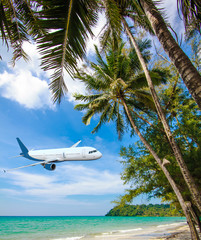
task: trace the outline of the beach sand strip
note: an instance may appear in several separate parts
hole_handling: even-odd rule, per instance
[[[191,240],[191,236],[190,233],[189,228],[186,224],[185,226],[183,226],[171,232],[168,232],[171,234],[168,236],[163,236],[151,239],[152,240]],[[201,232],[200,234],[198,229],[197,228],[200,238],[201,240]]]

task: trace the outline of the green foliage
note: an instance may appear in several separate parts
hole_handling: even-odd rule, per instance
[[[60,102],[67,88],[63,78],[65,69],[69,74],[73,74],[77,67],[77,61],[84,57],[86,50],[86,41],[89,35],[92,34],[92,27],[97,22],[98,12],[104,9],[107,21],[101,38],[103,47],[107,45],[108,40],[113,41],[115,47],[118,45],[118,40],[122,33],[122,20],[130,18],[128,23],[133,22],[133,29],[143,28],[153,35],[153,30],[149,21],[139,1],[125,0],[127,1],[113,0],[98,1],[94,0],[57,0],[59,1],[43,0],[24,1],[18,0],[0,0],[0,36],[2,40],[8,47],[10,46],[14,49],[12,62],[15,63],[15,61],[22,57],[26,60],[29,58],[22,48],[23,41],[33,41],[39,44],[39,50],[42,55],[42,61],[41,65],[44,70],[55,70],[51,77],[51,81],[50,88],[51,88],[54,102]],[[185,20],[189,24],[195,26],[200,32],[200,0],[189,1],[183,0],[178,0],[178,5],[180,8]],[[138,62],[133,61],[134,64]]]
[[[87,110],[83,118],[83,122],[86,124],[90,123],[91,119],[95,114],[99,114],[100,119],[96,127],[94,128],[93,133],[99,130],[103,123],[113,121],[116,123],[116,127],[119,138],[121,138],[126,128],[127,123],[129,124],[123,105],[125,101],[128,107],[129,107],[134,120],[140,111],[149,112],[154,111],[155,109],[152,99],[147,89],[147,82],[144,74],[139,67],[139,60],[137,60],[135,50],[125,49],[123,43],[119,42],[115,49],[112,43],[108,48],[103,57],[96,47],[96,62],[98,63],[91,62],[91,68],[93,71],[92,75],[82,70],[75,77],[85,83],[87,88],[90,92],[89,95],[85,95],[75,94],[75,99],[84,101],[85,102],[75,106],[75,109],[82,110]],[[154,69],[151,72],[156,85],[166,81],[167,72],[162,70]],[[147,62],[149,59],[147,47],[150,47],[147,41],[141,41],[140,47],[145,51]],[[137,63],[135,65],[131,59],[135,58]]]
[[[131,205],[117,206],[110,210],[106,215],[107,216],[138,216],[149,217],[147,216],[156,217],[164,217],[179,216],[183,216],[183,214],[174,207],[168,204],[151,204],[147,205],[144,204],[140,205]]]
[[[201,113],[195,102],[191,97],[185,87],[180,81],[179,77],[174,67],[166,64],[172,75],[164,89],[158,88],[158,93],[161,100],[161,104],[165,113],[172,132],[181,151],[186,164],[200,191],[201,191],[201,178],[200,180],[201,164]],[[130,189],[128,189],[125,195],[120,197],[119,203],[124,204],[130,202],[137,196],[144,193],[148,195],[149,198],[158,197],[165,201],[167,201],[179,205],[175,195],[161,170],[147,150],[141,142],[137,142],[136,144],[131,146],[122,148],[120,154],[123,159],[122,162],[124,169],[122,176],[123,182],[130,185]],[[153,118],[146,118],[153,124],[145,127],[141,119],[138,119],[140,128],[145,138],[151,145],[154,150],[161,159],[167,159],[170,163],[166,165],[167,168],[182,194],[185,200],[192,201],[190,194],[185,184],[167,139],[162,129],[162,127],[156,116],[151,117]],[[164,61],[160,61],[157,66],[165,66]],[[197,61],[196,56],[194,61]]]
[[[178,7],[178,11],[180,14],[180,12],[182,13],[182,17],[185,25],[186,31],[188,33],[191,31],[196,29],[197,31],[201,33],[201,4],[200,0],[177,0]]]
[[[41,8],[38,12],[39,16],[39,26],[48,33],[37,39],[37,41],[39,50],[42,55],[42,68],[45,70],[55,70],[51,77],[50,89],[52,90],[54,102],[60,102],[67,88],[63,78],[65,69],[71,75],[76,70],[77,60],[82,58],[85,54],[86,46],[86,41],[90,33],[92,35],[91,27],[97,22],[97,14],[96,10],[98,5],[97,5],[96,1],[90,0],[92,1],[84,0],[86,1],[77,0],[61,1],[63,0],[57,1],[46,0],[41,2]]]
[[[117,46],[119,40],[122,36],[121,35],[123,31],[124,26],[123,22],[128,19],[129,19],[129,23],[133,24],[132,28],[136,30],[142,29],[146,30],[150,34],[154,35],[154,32],[148,19],[140,5],[139,2],[130,0],[123,1],[121,0],[106,0],[101,2],[101,5],[105,12],[106,19],[106,23],[104,27],[100,38],[101,40],[101,45],[104,50],[108,45],[108,42],[113,42],[113,46]]]
[[[32,7],[31,2],[27,1],[23,1],[15,0],[13,1],[9,0],[0,0],[0,36],[4,43],[5,43],[9,49],[9,45],[14,49],[12,63],[15,64],[15,61],[22,57],[26,60],[28,59],[27,54],[23,51],[22,45],[24,41],[29,41],[31,36],[32,39],[40,34],[40,31],[37,24],[37,20],[38,18],[34,11]]]

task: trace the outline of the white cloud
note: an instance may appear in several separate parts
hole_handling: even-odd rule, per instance
[[[26,62],[22,59],[16,62],[15,66],[13,67],[7,64],[7,69],[2,73],[0,73],[0,95],[6,98],[17,102],[27,108],[31,109],[50,108],[54,109],[53,103],[51,99],[52,96],[48,85],[51,75],[55,71],[51,70],[47,71],[43,71],[40,66],[40,55],[37,49],[36,44],[32,44],[25,42],[22,47],[29,56],[29,60],[30,61]],[[85,94],[86,91],[84,83],[80,81],[72,79],[66,71],[64,77],[68,90],[66,94],[66,101],[74,102],[73,94],[76,92],[80,93]],[[11,60],[7,59],[5,60],[8,62]],[[81,66],[82,62],[78,65]]]
[[[43,71],[40,66],[40,55],[37,49],[37,45],[26,42],[23,44],[23,48],[29,56],[30,60],[26,62],[22,59],[16,62],[15,68],[8,66],[9,70],[7,70],[0,74],[0,95],[6,98],[17,102],[25,107],[30,109],[49,108],[53,108],[53,104],[51,100],[51,94],[49,90],[48,83],[50,76],[53,72],[53,70],[49,71]],[[85,94],[86,90],[84,83],[77,80],[73,80],[65,71],[64,77],[68,90],[66,99],[71,102],[74,102],[73,94],[76,92],[78,93]],[[94,55],[94,44],[99,45],[99,40],[97,36],[105,23],[105,19],[103,15],[99,15],[99,19],[96,27],[93,28],[94,38],[89,37],[87,42],[86,53],[88,55]],[[10,60],[6,59],[7,63]],[[78,65],[81,66],[82,62]],[[7,47],[3,47],[4,50]]]
[[[41,69],[40,64],[41,63],[40,59],[40,55],[37,49],[37,45],[36,44],[32,44],[28,42],[24,42],[23,44],[23,48],[24,50],[28,55],[30,59],[28,62],[25,62],[22,60],[17,61],[16,64],[15,68],[18,69],[24,69],[28,70],[38,77],[40,78],[42,76],[46,77],[48,80],[50,76],[50,72],[44,71]]]
[[[25,69],[18,69],[12,73],[7,73],[9,72],[4,71],[4,73],[0,74],[0,94],[4,97],[11,100],[15,101],[29,109],[35,109],[48,107],[52,107],[52,104],[48,84],[46,81],[32,75],[32,74],[29,70]]]
[[[99,18],[97,24],[92,30],[92,31],[94,35],[94,37],[93,38],[89,37],[89,39],[87,43],[87,51],[86,49],[87,55],[93,55],[95,52],[94,45],[100,46],[99,37],[100,32],[106,23],[106,19],[104,13],[100,14],[99,12]]]
[[[16,62],[16,64],[14,68],[8,65],[6,70],[0,74],[0,95],[5,98],[15,101],[22,105],[26,108],[32,109],[47,108],[53,108],[53,104],[51,100],[51,95],[48,84],[47,80],[49,76],[49,73],[45,73],[40,67],[39,54],[37,51],[36,46],[37,45],[26,42],[23,45],[24,50],[29,54],[30,59],[27,63],[22,59]]]
[[[22,195],[26,197],[30,196],[35,197],[38,199],[53,202],[60,200],[65,200],[66,197],[76,195],[94,195],[115,194],[119,194],[123,192],[125,188],[120,178],[119,174],[112,173],[108,171],[99,171],[91,168],[87,168],[81,165],[63,165],[62,167],[58,167],[55,172],[50,175],[31,174],[20,171],[14,171],[9,173],[9,183],[13,186],[9,189],[1,189],[4,193],[12,195],[13,192],[17,193],[18,191]]]

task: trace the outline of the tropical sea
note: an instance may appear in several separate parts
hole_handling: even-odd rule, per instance
[[[134,239],[138,240],[143,239],[147,240],[161,235],[168,232],[170,230],[186,224],[185,222],[185,218],[181,217],[0,217],[0,240],[50,240],[63,240],[94,239],[98,240],[125,239]]]

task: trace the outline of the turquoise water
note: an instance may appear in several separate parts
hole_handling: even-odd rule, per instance
[[[59,239],[63,240],[90,239],[96,239],[100,237],[99,239],[120,239],[116,236],[122,236],[122,239],[132,239],[130,238],[123,238],[124,235],[137,233],[143,235],[147,234],[151,236],[153,234],[153,230],[163,230],[171,226],[175,226],[181,224],[185,222],[185,218],[179,217],[0,217],[0,240],[30,240],[35,239],[42,240],[40,239],[46,240]],[[149,239],[148,237],[142,239]]]

